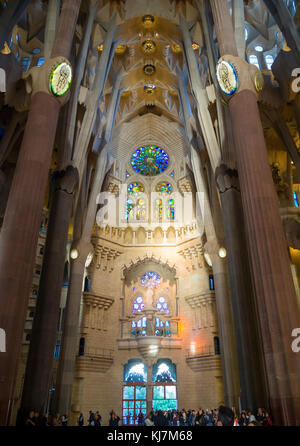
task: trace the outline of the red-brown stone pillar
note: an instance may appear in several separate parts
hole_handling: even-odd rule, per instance
[[[292,338],[291,333],[294,328],[300,327],[300,318],[288,255],[287,245],[279,212],[278,202],[272,179],[258,106],[253,77],[255,73],[252,67],[237,57],[231,57],[237,55],[231,19],[227,0],[211,0],[210,4],[212,8],[221,55],[236,68],[239,84],[238,89],[229,100],[229,106],[232,123],[245,223],[256,296],[256,303],[268,390],[270,407],[276,424],[293,425],[300,425],[300,358],[291,349]]]
[[[12,406],[17,369],[28,301],[32,279],[39,230],[54,141],[59,113],[62,101],[50,94],[48,71],[52,64],[62,61],[57,55],[65,57],[69,56],[80,6],[82,0],[64,0],[57,35],[57,39],[51,60],[43,65],[39,71],[36,67],[32,75],[33,82],[31,86],[33,90],[31,104],[23,140],[10,193],[0,237],[0,328],[6,332],[6,352],[0,354],[0,425],[8,425]],[[58,47],[63,38],[64,42],[59,53]]]

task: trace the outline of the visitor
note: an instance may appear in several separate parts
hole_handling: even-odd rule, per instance
[[[200,410],[197,412],[195,423],[196,426],[206,426],[206,423],[203,410],[202,409],[198,409]]]
[[[97,412],[94,418],[94,426],[96,427],[100,427],[101,425],[101,420],[102,418],[100,414],[98,413],[100,412]]]
[[[59,421],[60,417],[59,414],[57,414],[52,417],[51,426],[55,427],[58,426],[59,426]]]
[[[60,419],[60,422],[62,426],[68,426],[68,424],[69,420],[67,415],[65,414],[63,414]]]
[[[245,411],[243,411],[242,410],[241,415],[239,419],[239,426],[247,426],[248,422],[247,424],[247,417]]]
[[[89,418],[88,420],[89,426],[94,426],[94,419],[95,415],[90,409],[89,414]]]
[[[118,426],[119,424],[120,419],[119,416],[117,416],[113,410],[112,410],[110,414],[109,426]]]
[[[206,426],[212,426],[214,425],[213,420],[213,414],[212,410],[208,410],[207,408],[206,413],[204,419],[205,417]]]
[[[217,426],[234,426],[235,416],[235,415],[232,409],[229,408],[224,406],[220,406],[218,410],[217,419]]]
[[[262,425],[265,426],[272,426],[273,424],[270,414],[267,412],[265,412],[265,416],[262,422]]]
[[[153,414],[149,413],[146,417],[145,422],[145,426],[150,426],[148,427],[154,426],[154,421],[153,423],[152,418]]]
[[[144,416],[142,412],[140,411],[138,415],[138,424],[139,426],[143,426],[144,424]]]
[[[25,425],[29,427],[37,426],[36,425],[34,415],[35,417],[35,415],[34,411],[30,411],[27,419],[26,420]]]
[[[77,421],[77,425],[81,427],[84,425],[84,417],[82,413],[80,413],[80,414]]]
[[[37,410],[34,414],[34,421],[36,426],[41,426],[41,422],[39,413]]]
[[[264,412],[262,408],[258,408],[258,412],[256,418],[257,421],[261,423],[262,423],[265,417]]]
[[[49,424],[48,420],[49,416],[47,412],[42,418],[41,422],[41,426],[44,427],[49,426]]]

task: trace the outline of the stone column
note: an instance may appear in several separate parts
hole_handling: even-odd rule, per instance
[[[85,264],[89,252],[92,251],[92,245],[87,243],[79,243],[79,245],[74,245],[73,248],[78,250],[79,256],[76,260],[72,260],[71,267],[69,286],[67,302],[65,312],[64,330],[62,340],[61,353],[57,375],[55,390],[55,400],[54,402],[55,412],[62,414],[63,413],[70,414],[75,363],[79,346],[78,342],[79,336],[79,315],[82,292]],[[91,307],[90,308],[91,315]]]
[[[77,172],[70,166],[65,173],[58,174],[55,184],[55,188],[50,215],[41,276],[29,351],[22,397],[21,410],[25,417],[33,407],[41,413],[45,413],[48,394],[51,383],[53,364],[53,354],[57,333],[57,324],[65,262],[65,249],[68,239],[68,231],[72,207],[74,189],[77,183]]]
[[[101,189],[105,174],[105,169],[107,161],[107,150],[103,149],[102,153],[98,157],[94,181],[90,195],[90,200],[86,214],[86,218],[81,239],[74,244],[72,249],[77,249],[78,253],[78,258],[72,261],[68,296],[66,309],[64,330],[62,340],[61,356],[57,373],[57,377],[55,393],[55,406],[57,413],[70,413],[72,390],[75,367],[77,343],[79,327],[79,318],[85,263],[89,252],[94,251],[90,242],[91,234],[95,219],[97,207],[97,195]]]
[[[42,86],[48,83],[47,63],[37,72],[38,81],[34,88],[30,109],[14,178],[10,193],[0,238],[0,327],[6,331],[7,340],[6,353],[1,355],[0,372],[0,425],[9,424],[11,406],[27,307],[36,253],[36,249],[44,199],[50,166],[52,152],[61,102]],[[81,0],[64,0],[57,37],[59,41],[63,30],[65,43],[62,49],[55,54],[68,57],[72,42]],[[66,35],[65,31],[66,27],[69,31]]]
[[[271,410],[276,424],[293,425],[300,425],[300,365],[298,357],[291,349],[291,334],[293,329],[300,326],[299,311],[289,261],[287,246],[280,217],[277,198],[270,169],[264,137],[251,70],[248,64],[237,57],[237,53],[230,13],[227,0],[211,0],[212,8],[221,55],[237,67],[240,84],[238,89],[228,102],[231,116],[245,221],[245,225],[252,269],[252,276],[255,289],[258,317]]]
[[[258,331],[249,264],[244,226],[244,220],[237,172],[222,165],[216,172],[216,180],[220,195],[221,201],[227,252],[229,274],[235,330],[241,390],[240,398],[242,408],[247,408],[253,411],[266,406],[266,398],[263,365],[261,360],[262,354],[259,344]]]
[[[221,353],[225,399],[226,403],[229,407],[233,406],[238,407],[239,385],[237,358],[231,299],[228,284],[226,260],[220,258],[218,254],[220,248],[215,230],[206,188],[203,176],[202,168],[199,157],[195,149],[191,146],[191,161],[198,193],[202,192],[204,197],[198,197],[202,201],[201,214],[207,238],[206,249],[211,258],[215,285],[215,291],[217,311]]]

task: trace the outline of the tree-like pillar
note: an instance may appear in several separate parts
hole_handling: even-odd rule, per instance
[[[292,330],[300,326],[300,318],[289,260],[287,246],[279,211],[277,198],[270,169],[265,141],[257,103],[257,97],[254,81],[255,69],[237,57],[237,52],[231,18],[227,0],[211,0],[211,4],[221,56],[235,67],[238,74],[238,89],[229,99],[229,107],[231,116],[244,215],[256,298],[257,310],[271,411],[276,424],[293,425],[300,425],[300,364],[297,354],[292,351]]]
[[[8,202],[0,237],[0,327],[6,331],[6,352],[1,354],[0,369],[0,425],[5,425],[9,423],[20,351],[36,253],[36,249],[44,199],[50,166],[52,152],[59,113],[62,101],[51,93],[49,87],[49,76],[54,64],[62,60],[59,56],[68,58],[72,42],[81,2],[80,0],[64,0],[55,44],[60,41],[63,33],[64,45],[53,54],[51,59],[39,69],[35,68],[35,80],[32,85],[33,91],[29,114]],[[68,29],[67,35],[64,29]]]
[[[229,288],[226,260],[219,257],[219,248],[220,248],[215,230],[209,202],[207,190],[204,180],[202,167],[200,161],[199,156],[195,149],[191,146],[191,161],[195,179],[200,207],[201,207],[201,215],[207,238],[207,242],[205,248],[211,259],[214,277],[216,301],[222,365],[225,399],[226,403],[229,407],[238,406],[239,391],[240,389],[238,371],[237,355],[231,299]]]
[[[229,277],[232,301],[240,380],[241,389],[240,398],[242,408],[247,408],[253,411],[260,407],[266,407],[266,398],[261,349],[258,342],[258,330],[256,318],[255,303],[252,286],[243,217],[241,198],[237,171],[230,169],[222,164],[216,171],[216,179],[221,201],[227,253]]]
[[[20,423],[33,407],[41,413],[45,413],[49,391],[51,384],[53,365],[53,354],[55,346],[57,333],[58,310],[60,305],[61,293],[65,263],[65,249],[68,239],[68,232],[73,200],[73,193],[78,181],[76,170],[69,166],[65,173],[58,174],[56,179],[49,221],[41,276],[29,351],[22,397],[21,409],[19,418]]]

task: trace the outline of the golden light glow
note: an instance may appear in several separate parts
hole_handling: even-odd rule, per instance
[[[179,54],[182,50],[181,46],[178,44],[173,44],[171,48],[172,50],[175,54]]]
[[[222,246],[219,250],[219,257],[222,258],[226,258],[227,254],[227,252],[225,248],[223,247]]]
[[[97,50],[100,52],[104,51],[103,50],[103,44],[101,44],[97,46]]]
[[[208,265],[208,266],[212,267],[212,262],[210,257],[208,253],[206,252],[204,253],[204,257],[206,261],[206,262]]]
[[[4,46],[2,50],[1,49],[1,54],[7,55],[11,53],[11,51],[6,41],[4,42]]]
[[[116,52],[117,55],[122,55],[126,52],[127,46],[125,45],[118,45],[115,52]]]
[[[151,15],[145,15],[142,20],[143,24],[144,27],[148,29],[153,27],[155,22],[155,18]]]
[[[70,253],[70,256],[72,260],[76,260],[79,256],[79,253],[77,249],[72,249]]]
[[[142,49],[145,54],[153,54],[156,50],[156,45],[154,41],[150,39],[146,39],[142,44]]]
[[[197,43],[193,43],[192,46],[192,47],[194,50],[198,50],[200,47]]]

